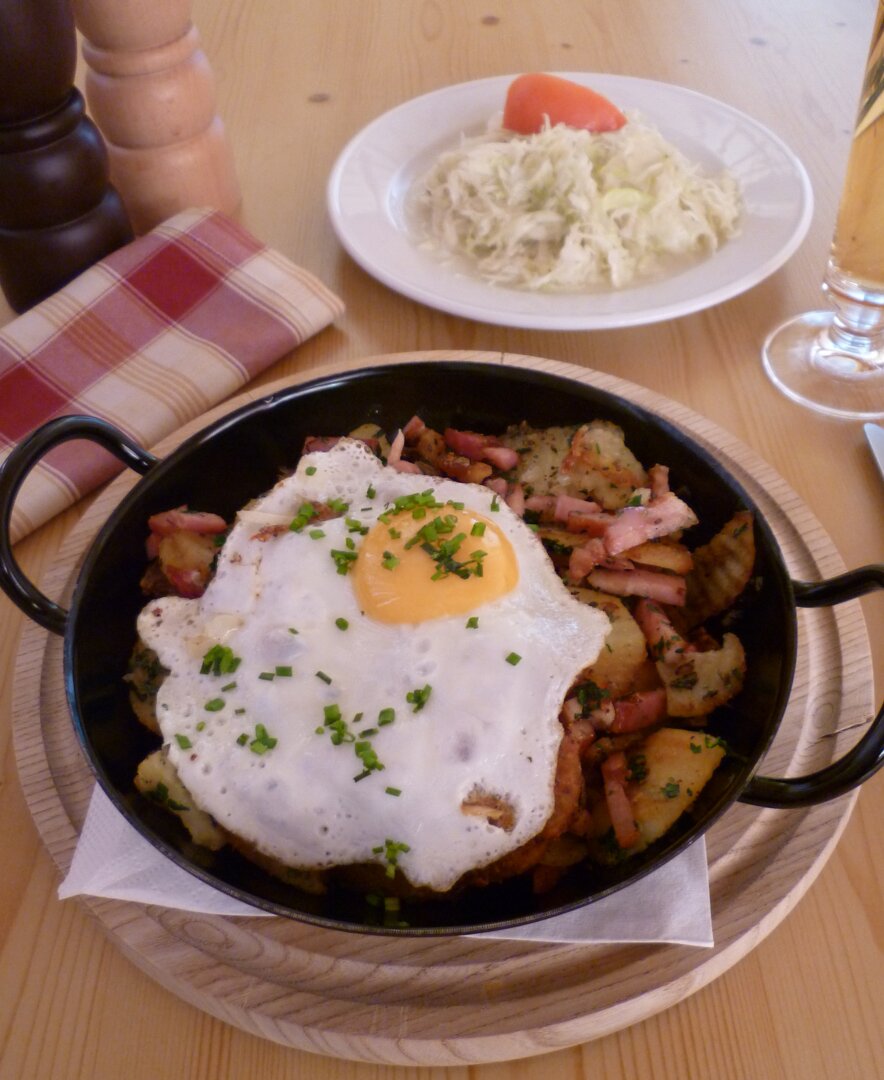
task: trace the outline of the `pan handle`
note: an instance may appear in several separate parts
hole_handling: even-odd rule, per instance
[[[855,788],[871,777],[884,763],[884,706],[882,706],[870,728],[859,742],[841,758],[817,772],[798,778],[773,778],[756,775],[748,782],[738,800],[754,805],[775,808],[795,808],[813,805],[835,798]],[[818,583],[792,582],[796,604],[803,607],[829,606],[859,597],[875,590],[884,588],[884,564],[871,564]]]
[[[144,476],[159,460],[143,449],[127,435],[106,421],[89,416],[71,415],[48,421],[20,442],[11,452],[0,468],[0,587],[27,616],[53,633],[63,635],[67,618],[66,610],[48,598],[25,576],[12,552],[11,533],[11,516],[17,494],[26,477],[44,456],[57,445],[75,439],[87,439],[104,447],[131,469]]]

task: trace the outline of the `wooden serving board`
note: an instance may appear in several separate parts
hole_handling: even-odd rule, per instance
[[[841,835],[856,799],[849,796],[806,810],[772,811],[737,804],[706,833],[715,945],[712,949],[662,945],[561,945],[464,937],[396,939],[333,932],[281,918],[238,918],[203,915],[113,900],[78,898],[131,960],[175,995],[242,1029],[286,1045],[344,1058],[402,1065],[459,1065],[525,1057],[591,1040],[640,1021],[678,1002],[738,962],[789,913],[819,873]],[[627,397],[671,420],[718,457],[755,499],[776,535],[793,579],[820,580],[845,569],[819,522],[776,473],[735,438],[684,407],[620,379],[549,360],[495,353],[432,352],[381,356],[304,374],[247,392],[202,417],[154,448],[161,454],[226,412],[291,384],[329,372],[387,363],[449,359],[508,363],[566,376]],[[792,696],[775,743],[760,769],[767,775],[799,775],[829,764],[858,739],[873,715],[871,658],[865,624],[857,601],[836,608],[799,611],[799,658]],[[15,750],[25,796],[44,844],[62,875],[69,868],[94,782],[76,741],[63,693],[61,640],[28,623],[19,648],[13,711]],[[49,596],[64,600],[94,534],[137,477],[130,472],[114,482],[94,501],[69,536],[44,587]]]

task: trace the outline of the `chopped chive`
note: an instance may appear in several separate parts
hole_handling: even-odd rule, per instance
[[[322,529],[316,528],[310,530],[308,534],[310,538],[315,539],[320,539],[325,537],[326,533]]]
[[[176,734],[175,738],[178,744],[181,749],[190,749],[192,746],[190,739],[185,735],[180,734]]]
[[[382,567],[388,570],[392,570],[399,564],[400,560],[389,551],[383,552]]]
[[[484,535],[486,527],[485,523],[477,521],[473,525],[471,529],[471,535],[480,537]]]
[[[223,698],[218,697],[209,700],[205,703],[204,708],[206,711],[215,712],[219,711],[224,708],[225,702]],[[179,742],[180,744],[180,737]]]
[[[385,793],[397,797],[401,795],[401,789],[389,786],[385,788]]]
[[[347,619],[342,617],[340,617],[335,620],[335,624],[337,628],[343,631],[348,629],[349,623]]]
[[[514,652],[512,652],[506,656],[506,662],[513,666],[517,665],[521,661],[522,657],[518,654]]]
[[[309,503],[304,503],[290,524],[289,528],[291,531],[300,532],[317,513],[316,509]]]
[[[216,676],[223,674],[231,674],[236,670],[241,662],[241,658],[235,656],[231,648],[216,644],[205,653],[200,670],[200,674],[212,674]]]
[[[333,679],[321,670],[315,673],[316,677],[320,679],[327,684],[331,684]]]
[[[335,563],[339,574],[344,575],[348,573],[357,557],[355,551],[350,550],[346,551],[333,549],[330,553],[331,557]]]
[[[413,710],[415,713],[421,710],[426,704],[430,696],[432,689],[429,683],[422,688],[418,688],[406,694],[406,701],[414,706]]]
[[[299,633],[297,629],[293,627],[289,627],[288,632],[293,635],[297,635]]]
[[[376,489],[371,485],[369,485],[366,492],[366,497],[369,499],[374,499],[376,496]]]
[[[378,717],[378,726],[386,726],[393,723],[395,719],[395,709],[388,707],[380,710]]]
[[[292,666],[286,665],[278,665],[275,669],[275,675],[282,677],[291,677],[293,672]]]
[[[272,681],[275,677],[275,672],[265,672],[260,673],[258,677],[262,680],[268,681]]]
[[[199,721],[196,725],[196,731],[203,731],[206,726],[206,721]]]
[[[248,742],[248,736],[246,733],[242,733],[237,739],[236,741],[238,745],[243,746]]]
[[[233,682],[228,683],[221,687],[222,692],[229,692],[237,687],[236,681],[231,681]]]
[[[318,469],[314,466],[308,466],[305,470],[306,474],[311,476],[315,474]]]
[[[475,629],[479,627],[479,616],[471,616],[466,623],[466,628]]]
[[[245,713],[246,711],[245,707],[235,708],[234,713],[236,715],[241,715]]]
[[[368,728],[358,733],[360,739],[364,739],[373,737],[378,734],[378,728]]]
[[[335,722],[341,719],[340,707],[336,704],[332,704],[324,707],[324,716],[326,724]]]

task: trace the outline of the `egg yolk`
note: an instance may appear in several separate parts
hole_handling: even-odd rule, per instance
[[[447,506],[429,510],[423,518],[415,520],[410,510],[385,515],[386,519],[375,524],[363,539],[351,576],[358,603],[366,615],[385,623],[413,623],[470,612],[509,592],[518,583],[519,571],[514,551],[508,539],[494,523],[481,515]]]

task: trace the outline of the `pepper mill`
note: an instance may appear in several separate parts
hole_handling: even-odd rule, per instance
[[[132,229],[119,195],[110,185],[107,153],[96,126],[86,117],[83,98],[73,86],[76,64],[76,32],[69,0],[5,0],[0,6],[0,285],[12,309],[21,313],[58,289],[103,256],[133,239]]]
[[[85,89],[88,105],[107,142],[112,180],[122,195],[137,233],[145,232],[182,209],[206,206],[234,214],[241,200],[232,154],[221,119],[217,116],[214,77],[191,18],[191,0],[84,0],[74,0],[75,19],[83,36],[82,53],[87,66]]]

